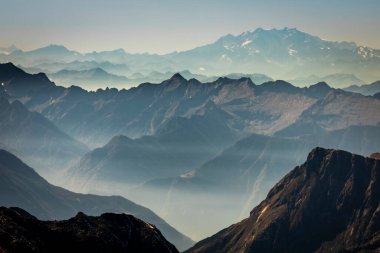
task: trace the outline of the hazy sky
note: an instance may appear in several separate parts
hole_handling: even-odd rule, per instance
[[[237,35],[247,30],[252,30],[259,27],[271,28],[295,27],[301,30],[329,40],[340,40],[354,41],[362,45],[380,48],[380,0],[374,0],[205,0],[54,0],[0,0],[0,46],[7,46],[13,44],[23,49],[32,49],[50,44],[61,44],[71,49],[82,51],[107,50],[122,48],[129,52],[139,52],[162,53],[184,50],[215,41],[219,37],[229,33]]]

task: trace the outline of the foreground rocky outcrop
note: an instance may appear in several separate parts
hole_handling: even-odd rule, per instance
[[[40,221],[25,211],[19,208],[10,208],[0,207],[0,252],[93,252],[144,252],[165,253],[178,252],[176,248],[166,240],[155,226],[138,219],[131,215],[121,214],[105,213],[98,217],[88,216],[80,212],[74,217],[68,220],[58,221]]]
[[[303,165],[298,166],[273,187],[264,201],[250,212],[250,217],[221,231],[215,235],[200,242],[188,251],[193,253],[220,252],[361,252],[380,252],[380,160],[359,156],[344,151],[316,148],[308,156],[307,160]]]
[[[153,224],[162,232],[164,236],[180,250],[185,250],[193,245],[193,241],[175,229],[152,211],[131,201],[120,196],[102,196],[90,194],[82,194],[69,191],[60,187],[52,185],[40,176],[32,169],[15,156],[8,152],[0,149],[0,206],[10,207],[15,206],[20,207],[38,218],[42,220],[68,219],[79,212],[83,212],[87,214],[97,216],[103,213],[128,213],[138,218]]]

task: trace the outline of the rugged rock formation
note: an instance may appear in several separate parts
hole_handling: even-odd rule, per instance
[[[68,220],[60,221],[40,221],[22,209],[0,207],[0,252],[8,253],[27,252],[134,252],[171,253],[178,252],[177,249],[164,238],[157,228],[150,224],[138,219],[131,215],[107,213],[103,214],[99,217],[88,216],[80,212],[74,217]]]
[[[304,165],[298,166],[273,187],[264,201],[250,212],[250,217],[221,231],[215,235],[200,242],[186,252],[214,252],[304,252],[380,252],[380,164],[379,160],[364,157],[343,151],[315,148],[309,155]]]

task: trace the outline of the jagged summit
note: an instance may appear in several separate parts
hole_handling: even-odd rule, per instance
[[[5,79],[13,77],[15,75],[22,75],[26,74],[25,72],[16,66],[11,62],[6,63],[0,64],[0,75],[2,79]]]
[[[56,86],[55,84],[49,80],[47,76],[44,73],[32,74],[27,73],[10,62],[5,64],[0,64],[0,82],[9,95],[13,95],[17,96],[21,93],[27,92],[29,96],[35,92],[39,92],[43,89]]]
[[[170,81],[174,81],[183,82],[187,81],[180,73],[176,73],[168,80]]]
[[[329,86],[326,82],[318,82],[318,83],[311,85],[307,88],[305,88],[306,93],[317,98],[322,98],[327,95],[330,91],[335,90]]]
[[[319,82],[315,84],[309,86],[309,88],[318,88],[331,89],[331,87],[325,82]]]

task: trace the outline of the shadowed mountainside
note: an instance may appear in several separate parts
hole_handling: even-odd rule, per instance
[[[379,214],[379,208],[380,198],[378,193],[380,189],[379,178],[380,164],[378,160],[355,155],[344,151],[315,148],[309,155],[305,163],[297,167],[288,174],[273,187],[268,194],[267,198],[251,211],[250,217],[221,231],[213,236],[202,241],[186,252],[214,252],[333,252],[378,252],[380,247]]]
[[[54,169],[58,168],[62,169],[66,167],[73,161],[80,158],[84,154],[89,151],[86,146],[78,142],[59,129],[47,119],[38,113],[29,111],[21,102],[17,101],[10,103],[4,98],[0,96],[0,140],[4,147],[20,156],[30,164],[40,169],[40,171],[47,175],[51,175],[55,173]]]
[[[150,224],[136,218],[131,215],[106,213],[98,217],[94,217],[79,213],[74,217],[68,220],[60,221],[40,221],[22,209],[16,208],[8,208],[0,207],[0,223],[1,227],[0,236],[0,250],[5,253],[12,252],[16,253],[20,252],[128,252],[175,253],[179,251],[164,238],[157,228]]]

